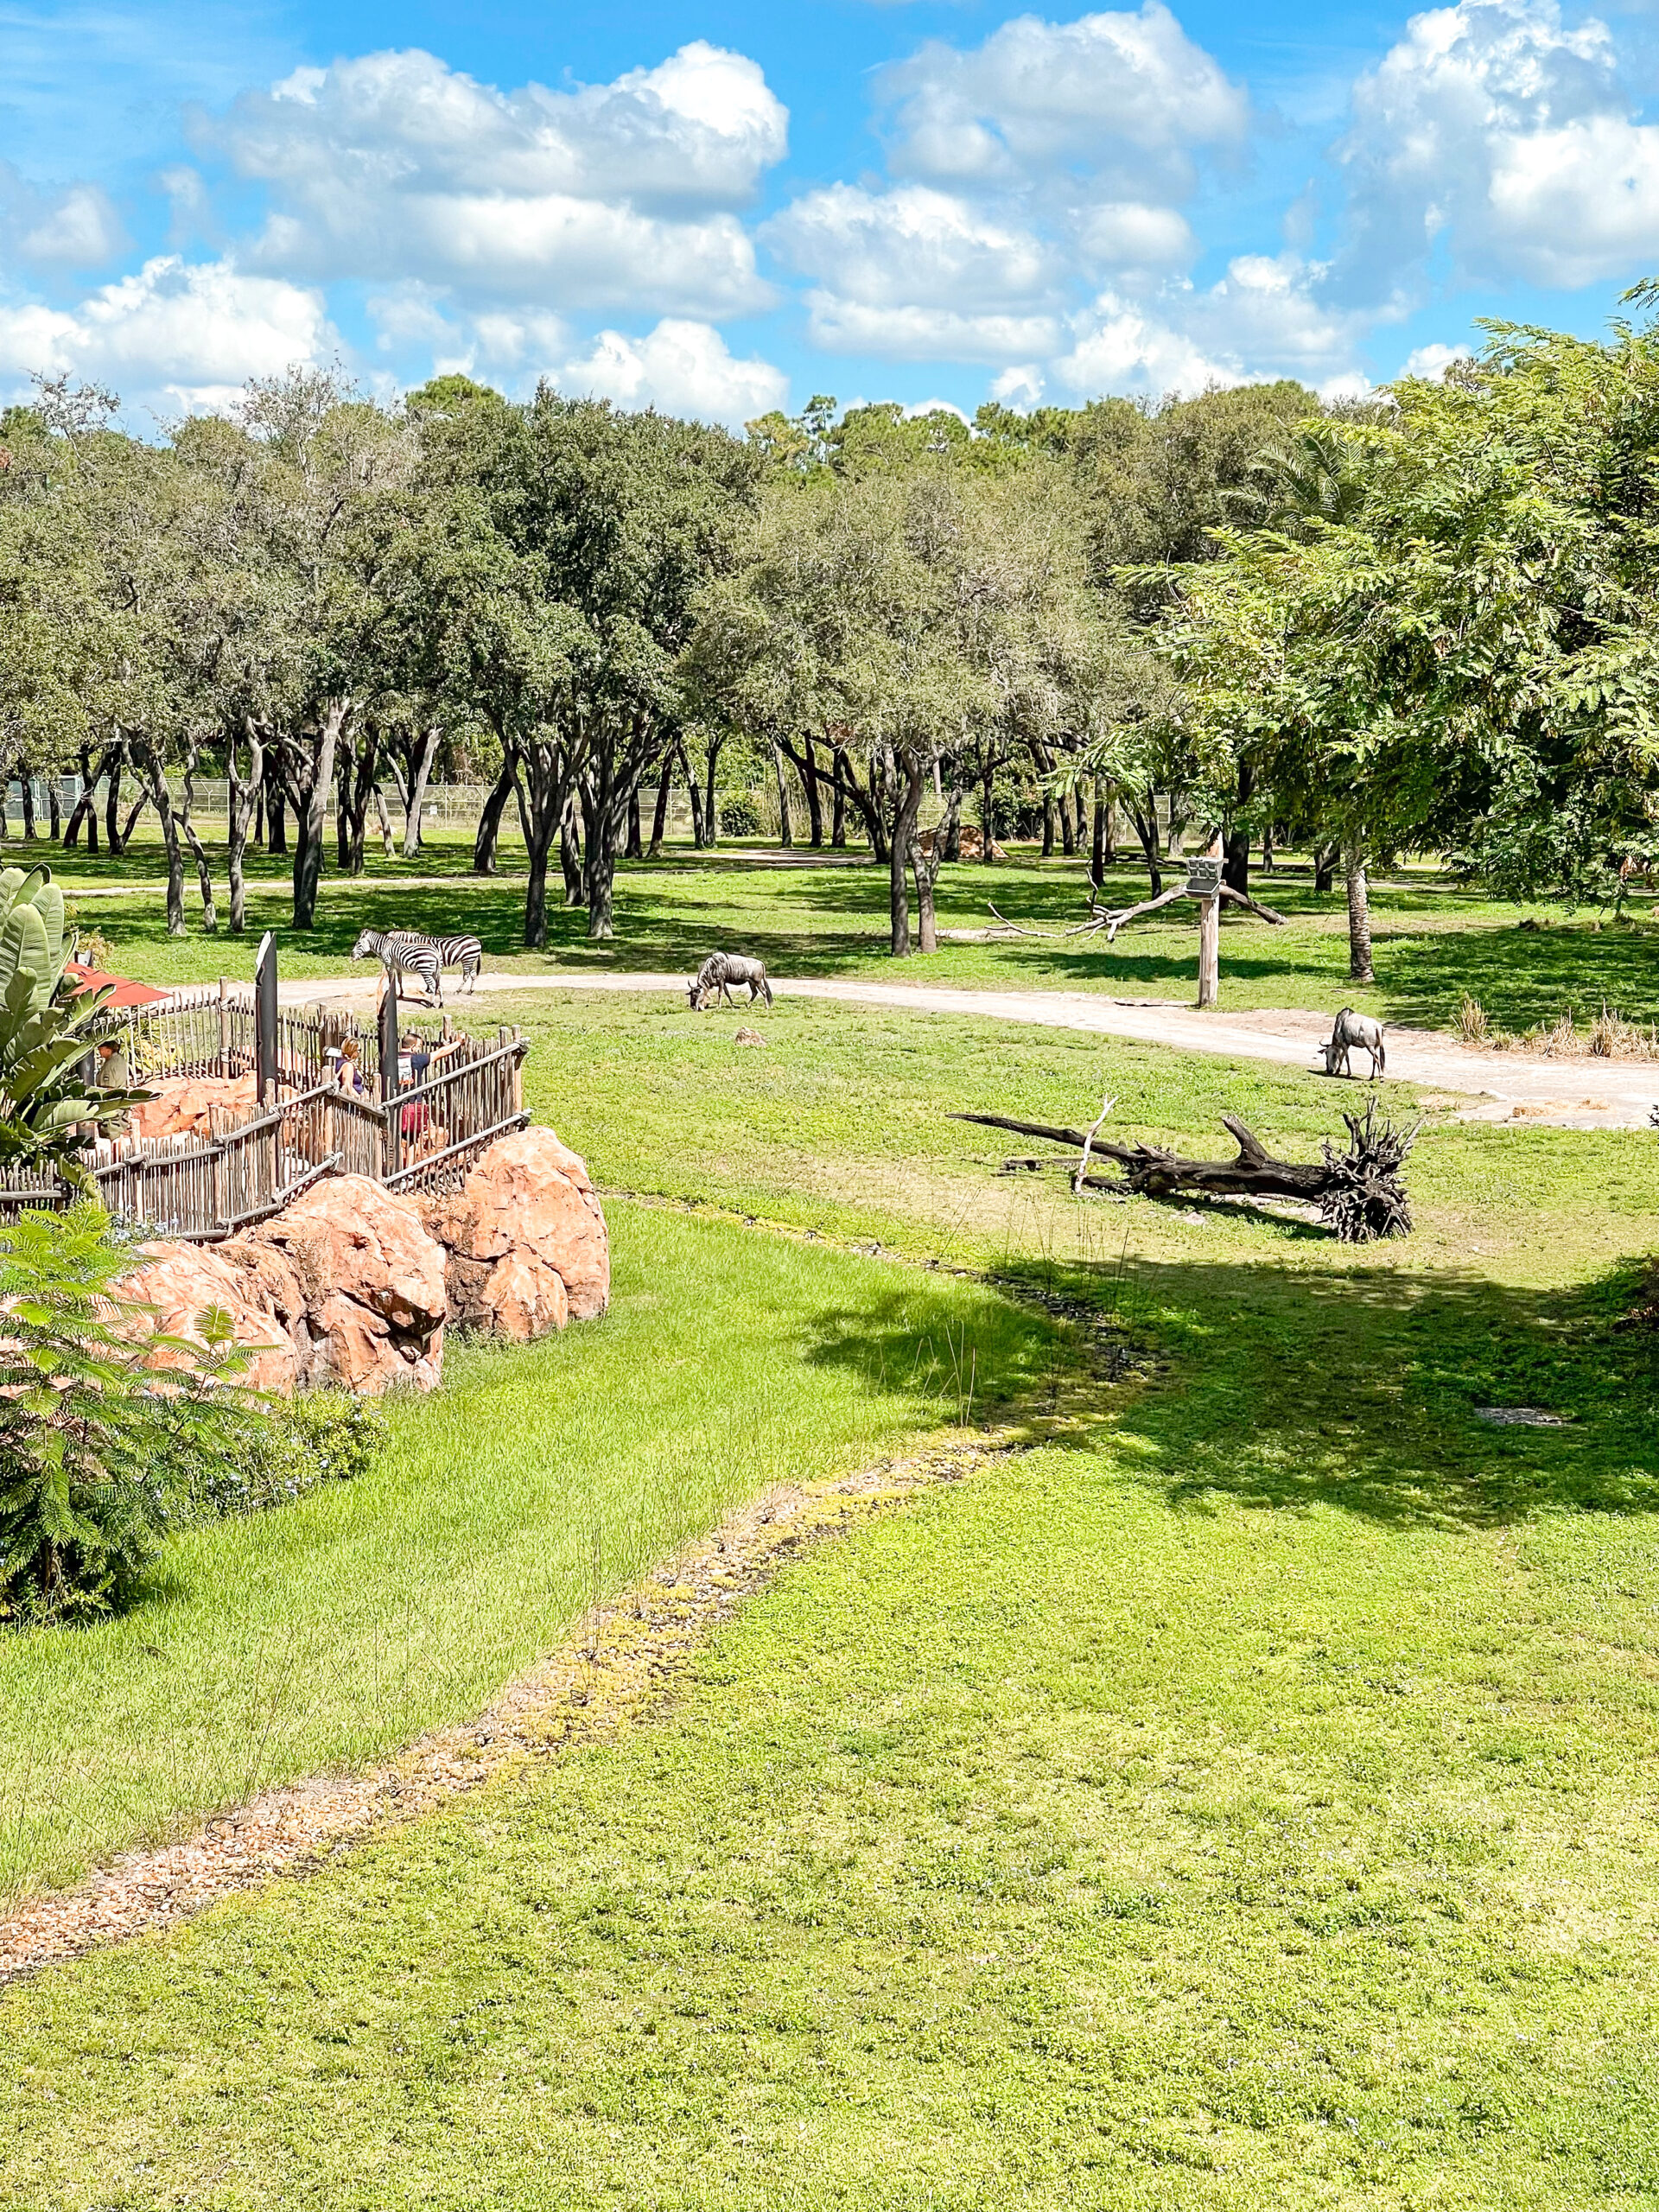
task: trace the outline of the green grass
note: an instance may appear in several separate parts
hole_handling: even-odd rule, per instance
[[[305,2207],[308,2212],[498,2207],[1637,2207],[1659,2187],[1651,2121],[1659,1987],[1649,1809],[1658,1779],[1652,1489],[1599,1514],[1548,1507],[1483,1526],[1419,1510],[1424,1432],[1398,1434],[1388,1510],[1370,1486],[1308,1488],[1291,1463],[1323,1421],[1378,1444],[1371,1414],[1262,1368],[1262,1337],[1186,1280],[1152,1277],[1136,1294],[1141,1321],[1177,1303],[1207,1318],[1204,1356],[1104,1425],[1013,1459],[790,1567],[702,1656],[691,1687],[662,1722],[486,1790],[308,1882],[227,1904],[182,1935],[129,1947],[0,2000],[13,2163],[0,2202],[35,2208]]]
[[[757,1051],[657,1000],[545,994],[489,1007],[531,1028],[529,1094],[614,1195],[620,1295],[612,1318],[528,1353],[467,1354],[442,1399],[400,1410],[398,1449],[372,1483],[191,1541],[158,1605],[55,1647],[60,1675],[37,1763],[95,1827],[260,1715],[242,1651],[257,1628],[269,1682],[295,1643],[317,1720],[298,1708],[267,1770],[297,1771],[327,1731],[343,1759],[474,1707],[588,1600],[598,1502],[616,1578],[772,1475],[830,1466],[957,1414],[948,1360],[967,1329],[992,1387],[1022,1390],[1044,1441],[794,1563],[706,1648],[689,1688],[652,1724],[509,1778],[332,1866],[1,1996],[0,2204],[66,2212],[627,2206],[677,2212],[938,2207],[1631,2212],[1658,2195],[1659,1903],[1650,1817],[1659,1779],[1659,1396],[1650,1334],[1618,1328],[1659,1224],[1659,1150],[1647,1135],[1458,1125],[1433,1106],[1409,1172],[1419,1226],[1409,1242],[1344,1252],[1304,1224],[1221,1206],[1075,1205],[1055,1182],[993,1172],[1020,1143],[947,1118],[969,1104],[1069,1122],[1116,1093],[1115,1129],[1211,1145],[1223,1109],[1305,1157],[1350,1096],[1310,1074],[975,1021],[781,1001]],[[1012,1293],[1128,1326],[1142,1369],[1041,1429],[1071,1357]],[[1477,1408],[1541,1405],[1564,1427],[1492,1429]],[[0,1676],[13,1715],[40,1707],[38,1688]]]
[[[249,976],[259,931],[276,930],[287,976],[338,975],[361,927],[470,928],[483,938],[490,967],[687,972],[716,944],[760,954],[776,976],[868,976],[972,987],[1081,989],[1190,1003],[1196,981],[1196,927],[1185,904],[1128,926],[1111,948],[1100,938],[947,943],[931,958],[894,964],[887,952],[887,873],[870,865],[777,867],[760,848],[726,848],[710,855],[671,848],[658,866],[624,865],[618,877],[615,939],[590,945],[584,913],[555,907],[548,956],[522,950],[523,882],[516,874],[486,881],[468,875],[469,844],[438,838],[413,862],[372,861],[362,879],[325,878],[315,931],[301,938],[286,927],[290,906],[283,863],[259,860],[250,901],[248,938],[201,936],[193,878],[188,888],[191,934],[168,940],[151,854],[134,849],[114,862],[73,854],[55,858],[71,887],[97,882],[128,885],[124,896],[80,899],[78,918],[104,932],[134,971],[166,983]],[[1382,880],[1373,891],[1376,985],[1363,988],[1350,982],[1344,893],[1317,895],[1305,862],[1255,886],[1288,918],[1282,930],[1243,918],[1223,925],[1221,1002],[1224,1008],[1359,1007],[1391,1020],[1433,1027],[1452,1025],[1465,993],[1480,1000],[1496,1027],[1520,1031],[1572,1007],[1583,1025],[1605,1003],[1643,1024],[1659,1019],[1659,925],[1644,903],[1615,923],[1540,906],[1524,910],[1451,887],[1426,868]],[[1017,856],[1007,865],[961,864],[944,869],[938,891],[942,929],[974,931],[990,925],[990,903],[1019,924],[1058,931],[1084,912],[1084,864]],[[1145,873],[1125,864],[1109,877],[1109,895],[1125,903],[1145,894]],[[516,870],[522,855],[507,847],[503,865]]]
[[[864,1268],[849,1258],[743,1238],[733,1226],[612,1206],[616,1294],[609,1314],[527,1350],[452,1348],[441,1396],[392,1402],[391,1444],[375,1473],[278,1511],[200,1528],[173,1540],[149,1602],[98,1626],[0,1637],[0,1886],[73,1878],[92,1857],[287,1778],[367,1763],[429,1726],[472,1715],[511,1675],[553,1645],[596,1591],[608,1592],[770,1483],[860,1464],[915,1428],[960,1417],[954,1373],[969,1342],[987,1396],[1015,1390],[1045,1342],[1046,1326],[969,1282],[908,1275],[872,1315]]]

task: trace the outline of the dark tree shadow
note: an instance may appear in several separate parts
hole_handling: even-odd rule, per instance
[[[1617,1325],[1643,1299],[1642,1263],[1624,1262],[1587,1287],[1533,1291],[1444,1271],[1432,1276],[1354,1273],[1335,1260],[1286,1272],[1262,1266],[1133,1260],[1127,1267],[1027,1262],[1006,1271],[1011,1288],[1119,1325],[1154,1364],[1154,1376],[1115,1414],[1108,1447],[1123,1467],[1191,1510],[1223,1497],[1264,1510],[1330,1506],[1395,1525],[1501,1526],[1550,1509],[1624,1514],[1659,1509],[1659,1332]],[[1478,1417],[1480,1408],[1531,1408],[1565,1417],[1560,1427],[1492,1426]]]

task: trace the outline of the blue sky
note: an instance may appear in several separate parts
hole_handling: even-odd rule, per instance
[[[1445,362],[1486,315],[1599,329],[1625,286],[1659,269],[1659,51],[1649,16],[1528,0],[1466,0],[1417,13],[1318,10],[1281,0],[1021,14],[983,3],[582,5],[169,4],[0,0],[0,395],[24,391],[32,371],[94,378],[120,391],[132,427],[232,401],[246,378],[334,359],[385,392],[458,366],[517,392],[546,375],[559,386],[732,422],[811,396],[1031,404],[1291,374],[1333,394]]]

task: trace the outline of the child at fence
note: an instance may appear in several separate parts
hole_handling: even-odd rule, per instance
[[[466,1039],[452,1036],[438,1046],[430,1046],[412,1030],[403,1033],[397,1069],[399,1090],[422,1085],[432,1067],[460,1050]],[[404,1137],[417,1139],[430,1127],[430,1114],[426,1099],[417,1097],[402,1109],[400,1126]]]

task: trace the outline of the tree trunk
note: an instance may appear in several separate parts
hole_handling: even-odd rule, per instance
[[[1374,980],[1367,877],[1361,843],[1356,836],[1344,841],[1344,857],[1349,926],[1351,981],[1370,984]]]
[[[205,931],[210,934],[217,932],[217,912],[209,861],[193,822],[197,752],[193,741],[188,754],[183,782],[183,798],[178,818],[179,827],[194,863],[202,904]]]
[[[1097,777],[1094,780],[1091,829],[1090,881],[1096,888],[1101,885],[1109,860],[1109,848],[1110,837],[1110,804],[1105,795],[1106,788],[1104,778]]]
[[[1333,842],[1315,845],[1313,854],[1315,893],[1329,893],[1333,888],[1335,869],[1339,847]]]
[[[233,734],[227,735],[226,755],[228,791],[227,830],[229,895],[229,927],[233,933],[241,934],[245,929],[245,855],[251,817],[263,794],[264,774],[264,740],[251,716],[243,724],[250,748],[249,774],[245,779],[238,778],[236,764],[236,741]]]
[[[1043,824],[1041,857],[1045,860],[1052,858],[1055,842],[1056,816],[1055,800],[1052,792],[1045,791],[1043,797]]]
[[[833,761],[831,842],[832,849],[844,849],[847,842],[846,812],[847,791],[842,772],[844,758],[842,749],[838,747],[834,750]]]
[[[587,895],[583,873],[584,842],[582,832],[582,800],[575,790],[567,796],[560,823],[560,857],[565,907],[578,908],[585,905]]]
[[[496,782],[486,798],[476,830],[472,868],[474,875],[493,876],[498,873],[498,849],[500,822],[506,801],[513,787],[518,757],[512,748],[505,749],[503,765]]]
[[[123,777],[124,747],[118,746],[111,748],[106,757],[107,776],[105,789],[105,842],[111,855],[118,855],[123,849],[119,823],[120,796]]]
[[[49,836],[53,842],[60,842],[62,828],[61,804],[61,776],[55,772],[46,779],[49,815]]]
[[[396,844],[382,783],[378,776],[372,786],[372,796],[383,850],[383,857],[389,860],[395,855]]]
[[[422,849],[421,823],[424,799],[441,734],[441,726],[434,721],[423,730],[420,752],[411,766],[409,790],[406,798],[403,857],[413,858]]]
[[[660,770],[652,819],[652,836],[646,858],[653,861],[659,858],[665,833],[675,760],[675,748],[671,747],[664,755]]]
[[[625,857],[631,861],[641,861],[644,855],[639,788],[636,784],[629,794],[627,815],[627,831]]]
[[[781,747],[774,742],[772,748],[779,814],[779,840],[784,849],[792,849],[793,838],[784,757]]]
[[[1128,809],[1147,868],[1152,896],[1160,895],[1163,888],[1162,857],[1156,817],[1156,792],[1149,787],[1145,793],[1144,803],[1128,802]]]
[[[88,853],[95,853],[99,849],[95,796],[97,772],[92,769],[90,747],[81,747],[78,753],[81,782],[81,789],[63,833],[62,842],[67,850],[78,845],[83,821],[88,829]]]
[[[910,957],[912,950],[906,873],[924,789],[924,769],[920,764],[908,758],[905,764],[905,785],[896,813],[889,844],[891,954],[896,957]]]
[[[694,849],[705,849],[709,842],[705,830],[701,785],[697,775],[690,762],[689,753],[683,751],[681,757],[684,770],[691,813]]]
[[[183,860],[178,828],[159,753],[149,741],[141,741],[142,748],[134,761],[135,769],[146,781],[158,816],[167,868],[166,915],[168,934],[171,937],[183,936],[186,929],[183,898]]]
[[[613,935],[613,897],[615,856],[624,799],[613,783],[613,770],[604,747],[598,753],[594,776],[583,781],[582,801],[585,850],[583,873],[588,917],[588,934],[590,941],[609,940]]]
[[[980,856],[982,863],[991,864],[995,838],[995,818],[994,790],[995,764],[992,760],[982,766],[981,776],[982,851]]]
[[[349,699],[337,698],[328,702],[315,741],[316,753],[305,763],[294,793],[299,831],[292,871],[295,930],[308,931],[314,928],[322,865],[327,798],[334,784],[336,751],[353,704]]]
[[[26,762],[19,768],[22,804],[22,838],[26,841],[34,842],[38,835],[34,799],[34,777]]]
[[[1223,880],[1243,895],[1248,897],[1251,847],[1250,832],[1234,820],[1228,828],[1224,838]],[[1241,810],[1247,806],[1254,792],[1254,766],[1248,759],[1240,760],[1237,772],[1237,806]]]
[[[518,750],[507,748],[514,765],[514,782],[526,848],[527,874],[524,940],[528,950],[544,950],[548,941],[546,880],[555,837],[560,834],[565,817],[568,793],[563,752],[556,742],[536,739]]]
[[[706,753],[706,791],[703,818],[707,847],[711,849],[717,846],[719,838],[718,806],[716,789],[716,767],[718,756],[723,744],[723,739],[715,739],[709,742]]]
[[[963,792],[960,785],[953,781],[938,834],[941,860],[955,864],[961,860],[961,812]]]
[[[351,745],[349,741],[340,747],[337,767],[335,799],[337,869],[343,874],[349,871],[351,855],[350,816]]]
[[[935,890],[939,870],[951,837],[958,831],[961,799],[960,788],[953,786],[948,800],[946,812],[934,832],[932,853],[925,852],[912,823],[909,848],[911,866],[917,893],[918,950],[925,956],[938,952]]]
[[[287,856],[289,849],[287,831],[287,795],[282,779],[280,762],[267,754],[267,784],[265,792],[266,851],[270,856]]]
[[[814,741],[810,733],[804,733],[802,742],[808,769],[803,779],[809,820],[809,845],[811,849],[820,849],[823,842],[823,823],[822,797],[819,782],[819,771]]]

